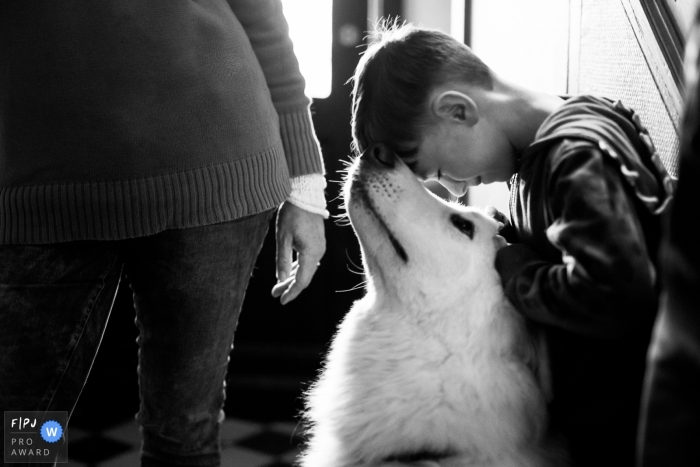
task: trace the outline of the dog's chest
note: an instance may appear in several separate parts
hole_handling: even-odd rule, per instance
[[[432,426],[435,432],[428,436],[424,432],[418,436],[449,440],[453,438],[455,443],[478,443],[475,437],[485,434],[518,438],[529,431],[523,424],[540,420],[534,415],[541,410],[541,402],[530,371],[522,359],[523,350],[519,348],[527,341],[520,320],[495,316],[470,329],[467,325],[470,321],[451,319],[449,326],[441,326],[430,320],[419,320],[368,310],[348,317],[337,338],[338,350],[342,347],[345,373],[342,379],[350,384],[349,403],[353,410],[376,415],[375,424],[397,427],[403,424],[402,420],[421,420],[422,426]],[[412,434],[396,432],[396,437],[412,438]]]
[[[508,385],[500,379],[512,379],[508,372],[517,371],[520,362],[526,360],[529,349],[529,338],[522,320],[513,310],[496,308],[488,310],[481,310],[481,316],[467,316],[468,309],[463,313],[446,313],[442,316],[400,313],[396,311],[370,310],[362,313],[354,320],[349,320],[352,329],[353,339],[348,348],[352,350],[350,357],[355,377],[369,380],[385,387],[392,384],[403,393],[412,390],[422,393],[431,391],[462,398],[451,385],[456,385],[465,390],[475,392],[489,391]]]

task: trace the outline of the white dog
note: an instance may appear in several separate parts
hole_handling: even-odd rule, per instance
[[[367,296],[356,302],[339,327],[320,377],[307,393],[305,417],[309,428],[309,441],[300,459],[302,467],[394,466],[541,466],[560,465],[547,437],[545,353],[529,332],[525,322],[505,297],[494,265],[495,251],[506,242],[498,235],[499,223],[476,209],[444,201],[427,191],[405,164],[380,146],[354,160],[345,185],[345,204],[361,245],[367,280]]]

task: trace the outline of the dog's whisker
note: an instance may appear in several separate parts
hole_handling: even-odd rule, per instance
[[[367,285],[367,281],[365,280],[348,289],[342,290],[336,290],[336,293],[350,292],[353,291],[363,288]]]
[[[340,171],[344,171],[346,172],[348,171],[350,166],[354,163],[355,159],[359,156],[354,156],[353,158],[352,155],[350,160],[340,160],[340,161],[345,167]]]
[[[344,227],[351,225],[351,222],[349,217],[347,213],[343,213],[336,215],[332,216],[334,219],[334,223],[339,226]]]
[[[346,265],[347,270],[351,273],[353,274],[360,275],[364,276],[365,274],[364,270],[360,269],[353,269],[348,265]],[[355,267],[357,267],[356,265]]]
[[[347,250],[348,249],[345,250],[346,256],[346,257],[351,266],[355,267],[356,269],[357,270],[352,270],[348,264],[347,266],[349,272],[357,274],[362,275],[366,274],[365,273],[363,267],[356,264],[350,256]]]
[[[303,425],[303,421],[300,419],[295,426],[291,434],[290,435],[290,442],[293,442],[297,433],[298,430],[302,432],[304,427]]]

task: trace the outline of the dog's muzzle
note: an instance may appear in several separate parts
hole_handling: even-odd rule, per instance
[[[397,167],[398,156],[386,146],[382,144],[373,144],[364,151],[350,173],[351,179],[350,191],[352,198],[370,212],[380,224],[382,228],[386,233],[391,244],[398,256],[404,263],[408,263],[408,256],[406,251],[378,212],[373,200],[368,191],[368,187],[371,179],[381,172],[393,170]]]

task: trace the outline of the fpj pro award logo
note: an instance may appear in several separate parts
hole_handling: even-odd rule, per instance
[[[47,412],[13,411],[4,413],[4,463],[51,463],[56,462],[67,463],[67,446],[65,429],[67,422],[67,412],[59,412],[55,411]]]

